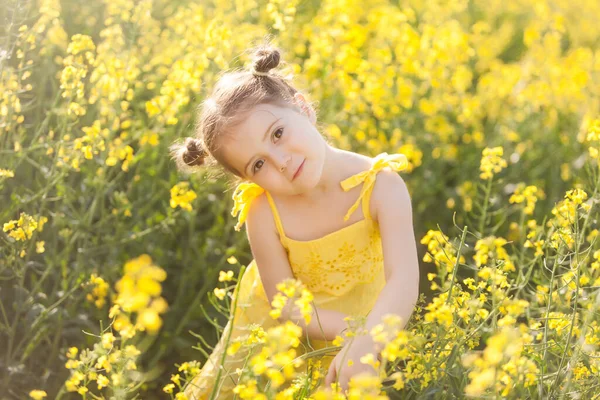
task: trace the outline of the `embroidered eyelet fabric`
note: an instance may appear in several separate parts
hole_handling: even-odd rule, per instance
[[[348,191],[362,184],[359,196],[343,218],[346,222],[362,203],[364,218],[320,238],[305,241],[290,239],[286,234],[274,201],[270,194],[258,185],[251,183],[241,183],[233,193],[234,205],[231,215],[239,217],[235,229],[240,230],[244,223],[253,200],[264,193],[269,201],[281,242],[286,251],[294,277],[302,281],[313,294],[315,307],[332,310],[355,316],[366,316],[375,304],[379,293],[385,285],[385,279],[381,241],[378,225],[371,217],[369,210],[370,198],[378,173],[386,167],[398,172],[407,168],[408,162],[404,155],[383,153],[375,157],[371,168],[340,182],[342,189]],[[256,262],[252,260],[242,278],[237,296],[238,307],[231,313],[235,313],[234,324],[228,323],[220,341],[200,373],[186,390],[189,399],[209,399],[217,370],[213,367],[220,361],[224,346],[223,340],[232,328],[231,338],[247,335],[251,324],[261,324],[265,330],[276,324],[269,315],[270,305],[261,282]],[[230,373],[242,366],[244,355],[226,356],[225,367]],[[230,379],[221,387],[219,399],[231,398],[235,379]],[[327,340],[311,340],[302,344],[314,350],[332,345]]]

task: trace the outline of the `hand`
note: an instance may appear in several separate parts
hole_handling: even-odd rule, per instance
[[[368,337],[358,337],[353,340],[345,344],[332,361],[325,379],[325,387],[330,388],[331,383],[338,382],[343,392],[348,391],[348,383],[353,376],[363,373],[365,373],[377,376],[378,372],[372,365],[360,363],[360,358],[368,354],[373,354],[374,360],[377,360],[377,350],[372,340]],[[348,365],[349,360],[353,361],[351,366]]]

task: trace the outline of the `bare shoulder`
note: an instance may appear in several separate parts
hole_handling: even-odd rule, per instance
[[[266,193],[262,193],[253,200],[249,208],[246,223],[246,225],[248,236],[255,233],[260,234],[271,232],[276,235],[276,228],[271,208],[270,207]]]
[[[378,173],[371,196],[371,207],[373,218],[379,220],[380,214],[384,214],[389,210],[397,208],[410,213],[412,212],[410,193],[406,184],[401,175],[397,172],[386,167]]]

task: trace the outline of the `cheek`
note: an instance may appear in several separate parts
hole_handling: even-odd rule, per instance
[[[316,146],[318,147],[320,140],[320,134],[309,127],[302,126],[295,131],[292,139],[293,140],[289,141],[294,143],[294,145],[298,146],[304,149],[308,149],[313,150]]]

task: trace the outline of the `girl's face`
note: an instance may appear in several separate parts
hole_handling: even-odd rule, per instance
[[[315,187],[320,180],[323,168],[327,143],[315,127],[316,122],[314,112],[310,106],[305,103],[301,95],[296,96],[299,105],[298,110],[303,109],[306,113],[300,113],[292,109],[268,104],[260,104],[252,109],[245,120],[232,129],[232,134],[223,138],[222,154],[229,164],[239,171],[243,177],[255,183],[271,193],[285,195],[296,195],[301,194]]]

